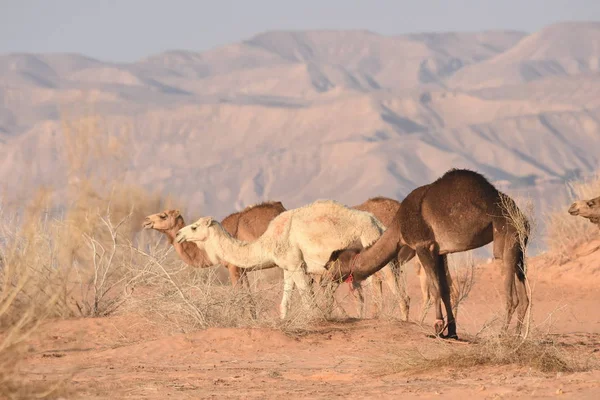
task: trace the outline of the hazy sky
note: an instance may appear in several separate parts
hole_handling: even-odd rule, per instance
[[[133,61],[164,50],[179,49],[199,51],[251,37],[255,34],[269,30],[328,29],[365,29],[388,35],[412,32],[437,31],[468,31],[492,29],[505,29],[535,31],[548,24],[563,20],[600,20],[600,0],[269,0],[216,0],[210,1],[194,0],[0,0],[0,54],[11,52],[76,52],[107,61]]]

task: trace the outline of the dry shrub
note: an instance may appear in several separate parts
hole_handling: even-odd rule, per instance
[[[475,280],[475,265],[476,263],[472,251],[468,251],[452,255],[448,257],[448,269],[452,277],[452,288],[451,286],[453,311],[455,316],[457,315],[460,304],[467,299],[473,287]]]
[[[25,205],[2,210],[0,222],[0,393],[10,398],[46,397],[56,392],[54,388],[37,386],[30,382],[25,382],[19,366],[26,355],[26,341],[42,321],[51,318],[77,316],[105,316],[117,311],[124,303],[135,286],[146,281],[148,265],[147,260],[136,251],[136,247],[147,245],[137,240],[143,217],[165,206],[165,202],[159,196],[133,184],[127,184],[126,175],[129,165],[126,150],[126,135],[110,135],[98,125],[81,120],[64,129],[65,156],[69,172],[69,185],[64,191],[40,188],[26,199]]]
[[[62,314],[60,301],[62,294],[61,276],[57,267],[56,250],[50,234],[44,227],[47,222],[43,215],[46,197],[41,193],[27,210],[23,223],[16,228],[9,217],[0,214],[0,227],[2,238],[0,252],[2,259],[0,266],[0,394],[11,399],[48,398],[58,396],[62,382],[38,384],[30,382],[24,378],[20,369],[23,360],[26,356],[27,350],[26,342],[41,322],[48,318]]]
[[[410,373],[420,373],[437,370],[441,367],[460,369],[494,366],[504,366],[509,365],[528,368],[545,373],[582,371],[589,368],[589,360],[573,350],[554,341],[552,337],[544,335],[524,341],[519,337],[494,334],[483,338],[476,338],[468,344],[457,344],[449,343],[439,340],[423,349],[404,349],[394,352],[385,360],[378,361],[375,368],[380,373],[388,374],[401,372]]]
[[[144,286],[134,294],[126,306],[127,310],[145,315],[150,321],[171,326],[175,331],[185,332],[212,327],[266,327],[280,329],[285,332],[295,334],[323,320],[325,313],[321,295],[320,289],[315,288],[312,301],[319,306],[310,313],[303,306],[299,295],[295,289],[291,302],[292,307],[285,322],[279,319],[279,305],[282,294],[282,281],[269,282],[267,278],[275,274],[276,270],[250,272],[250,289],[241,287],[233,288],[219,276],[219,268],[191,268],[180,261],[170,245],[161,243],[144,250],[136,250],[148,260]]]
[[[597,225],[590,223],[587,219],[570,215],[567,211],[569,204],[565,204],[558,209],[549,213],[547,219],[547,243],[549,254],[556,263],[565,263],[573,258],[575,248],[580,245],[588,242],[597,237],[599,231]],[[594,198],[600,195],[600,175],[597,175],[590,179],[569,184],[571,191],[571,201]]]
[[[132,183],[127,183],[127,174],[132,164],[129,150],[133,145],[128,127],[110,128],[104,120],[91,114],[69,119],[63,115],[63,151],[68,171],[68,182],[66,194],[66,204],[62,204],[61,222],[64,236],[60,244],[62,265],[69,269],[69,283],[77,290],[70,296],[75,305],[75,314],[82,316],[104,316],[115,312],[129,296],[136,284],[143,282],[145,276],[144,261],[134,247],[146,245],[138,241],[142,222],[146,215],[156,212],[167,206],[173,206],[173,202]]]

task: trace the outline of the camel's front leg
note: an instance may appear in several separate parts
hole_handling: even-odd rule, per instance
[[[293,292],[294,284],[293,273],[287,270],[284,270],[284,284],[283,295],[282,300],[280,306],[280,318],[285,319],[289,311],[290,301]]]
[[[435,326],[436,334],[441,336],[444,328],[443,316],[441,306],[441,302],[443,301],[446,311],[448,322],[447,320],[448,333],[446,337],[453,338],[457,338],[456,331],[456,324],[450,300],[450,292],[448,284],[446,272],[447,264],[447,255],[439,255],[439,248],[437,243],[429,243],[428,246],[421,245],[417,247],[416,252],[419,260],[426,273],[434,303],[436,310],[436,322]]]
[[[295,285],[298,289],[302,299],[303,305],[309,309],[314,308],[314,293],[312,289],[312,285],[310,283],[311,278],[305,272],[303,268],[299,267],[295,271],[291,272],[292,278]]]

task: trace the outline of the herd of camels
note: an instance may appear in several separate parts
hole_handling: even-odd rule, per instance
[[[520,227],[507,215],[506,207],[519,211],[513,200],[499,191],[482,174],[464,169],[451,169],[434,182],[415,188],[402,202],[378,196],[352,208],[331,200],[319,200],[299,208],[286,210],[281,202],[265,202],[229,215],[219,223],[211,217],[203,217],[188,226],[178,210],[168,210],[145,217],[144,228],[157,230],[165,235],[183,261],[192,266],[202,268],[222,264],[228,268],[232,285],[249,288],[247,271],[278,267],[284,272],[284,287],[279,316],[283,319],[288,315],[292,290],[296,287],[305,306],[312,307],[312,276],[320,276],[320,285],[331,287],[333,292],[341,282],[347,281],[356,292],[360,302],[361,317],[365,313],[361,282],[375,280],[373,287],[381,293],[383,280],[400,301],[401,318],[408,321],[410,300],[400,277],[401,266],[417,255],[418,269],[424,303],[432,301],[436,312],[435,334],[445,338],[457,338],[456,325],[452,304],[456,297],[447,265],[447,254],[471,250],[493,242],[493,257],[502,261],[504,280],[505,309],[504,332],[508,328],[515,310],[517,314],[516,334],[520,333],[529,303],[524,262],[524,253],[530,227],[526,219]],[[584,217],[600,226],[600,197],[576,202],[569,209],[570,214]],[[444,321],[442,302],[447,314]]]

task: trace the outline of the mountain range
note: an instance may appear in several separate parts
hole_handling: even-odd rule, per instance
[[[412,188],[433,181],[451,167],[464,167],[480,171],[504,190],[516,196],[532,198],[540,214],[567,201],[566,182],[593,174],[600,165],[600,22],[566,22],[548,26],[537,32],[493,31],[470,33],[428,33],[386,36],[367,31],[279,31],[262,33],[242,42],[202,52],[172,50],[128,64],[99,61],[79,54],[0,54],[0,180],[6,188],[44,184],[63,187],[68,178],[62,131],[65,119],[89,114],[101,118],[103,131],[117,135],[128,131],[128,179],[173,196],[197,214],[223,216],[247,205],[268,199],[281,200],[290,209],[320,198],[332,198],[353,206],[377,194],[402,199]]]

